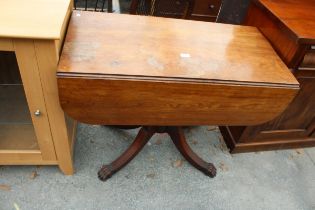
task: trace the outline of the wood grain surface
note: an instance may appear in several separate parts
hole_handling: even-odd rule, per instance
[[[17,0],[0,0],[0,37],[21,38],[55,39],[60,39],[61,33],[61,29],[65,19],[66,14],[70,7],[70,0],[29,0],[25,1]]]
[[[256,1],[252,1],[245,23],[247,25],[256,26],[270,42],[286,64],[292,71],[300,84],[300,90],[294,99],[284,111],[279,116],[272,120],[265,123],[254,126],[232,126],[220,127],[221,132],[231,152],[251,152],[261,150],[283,149],[315,146],[315,55],[314,51],[315,41],[315,33],[314,29],[315,23],[315,0],[305,0],[301,1],[293,0],[260,0]]]
[[[267,12],[272,13],[277,19],[279,21],[287,27],[290,30],[294,33],[297,39],[301,43],[306,43],[313,42],[315,35],[315,29],[314,31],[315,25],[315,0],[302,0],[304,1],[296,0],[276,0],[278,1],[270,0],[260,0],[256,3],[261,7]]]
[[[84,12],[74,12],[71,21],[57,72],[60,102],[62,107],[71,117],[82,122],[93,124],[122,125],[180,125],[229,124],[233,125],[256,124],[272,119],[282,112],[298,91],[298,83],[293,76],[258,30],[252,27],[238,26],[161,18]]]
[[[59,77],[58,82],[61,105],[65,112],[75,119],[82,122],[92,124],[123,125],[201,125],[216,124],[223,125],[227,124],[232,125],[257,124],[272,119],[282,112],[295,95],[297,89],[261,86],[260,87],[241,85],[203,83],[188,83],[172,81],[153,81],[127,80],[104,78],[90,78],[86,77],[78,78],[64,77]]]
[[[311,29],[315,27],[315,0],[306,0],[302,2],[294,0],[281,0],[277,1],[265,0],[260,0],[258,1],[253,1],[248,11],[247,17],[244,22],[245,25],[254,26],[260,30],[270,42],[281,58],[289,68],[296,69],[299,65],[310,44],[315,44],[315,31]]]
[[[292,85],[296,87],[298,83],[261,33],[255,27],[240,26],[164,18],[85,12],[74,12],[71,19],[58,69],[58,73],[73,74],[85,74],[116,75],[170,78],[210,80],[219,80],[252,83],[266,83],[270,85]]]

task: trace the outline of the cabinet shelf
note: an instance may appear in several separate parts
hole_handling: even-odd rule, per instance
[[[39,150],[37,140],[33,126],[34,125],[25,125],[19,124],[21,125],[0,125],[0,150]]]
[[[15,84],[13,85],[9,84],[5,85],[1,84],[0,87],[0,145],[0,150],[37,150],[39,149],[35,132],[32,122],[27,103],[23,87],[23,85]]]

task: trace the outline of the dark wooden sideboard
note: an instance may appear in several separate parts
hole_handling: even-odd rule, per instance
[[[301,89],[293,101],[282,114],[273,120],[266,123],[254,126],[231,126],[219,127],[226,142],[232,153],[243,152],[248,152],[264,150],[280,149],[315,146],[315,11],[315,0],[259,0],[251,3],[244,25],[256,26],[269,41],[282,59],[291,70],[300,83]]]
[[[189,17],[189,19],[202,21],[215,22],[217,19],[217,17],[221,8],[222,0],[194,0],[194,8],[191,17]],[[98,1],[94,0],[89,1],[83,0],[76,0],[78,1],[74,1],[74,6],[75,10],[101,11],[116,12],[114,7],[113,9],[113,0],[109,0],[107,4],[102,4]],[[123,13],[129,13],[130,11],[130,6],[127,0],[127,4],[124,3],[120,5],[120,12]],[[146,0],[144,1],[152,2],[152,0]],[[129,0],[130,3],[133,0]]]

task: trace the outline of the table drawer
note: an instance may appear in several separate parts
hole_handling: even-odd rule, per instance
[[[194,5],[193,15],[202,15],[213,16],[217,16],[218,13],[220,9],[222,0],[198,0],[196,1],[195,2],[195,7]]]
[[[308,50],[304,57],[304,58],[300,66],[300,69],[315,70],[315,46],[312,46],[310,50]]]

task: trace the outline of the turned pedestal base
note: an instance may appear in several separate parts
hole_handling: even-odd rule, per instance
[[[126,151],[114,161],[111,164],[102,166],[98,173],[99,180],[105,181],[108,179],[131,161],[141,150],[150,139],[155,133],[168,133],[176,147],[188,162],[206,175],[212,178],[216,176],[216,170],[215,166],[211,163],[206,162],[199,157],[196,153],[194,153],[188,144],[184,135],[182,128],[178,127],[168,126],[146,126],[141,128],[134,141]]]

